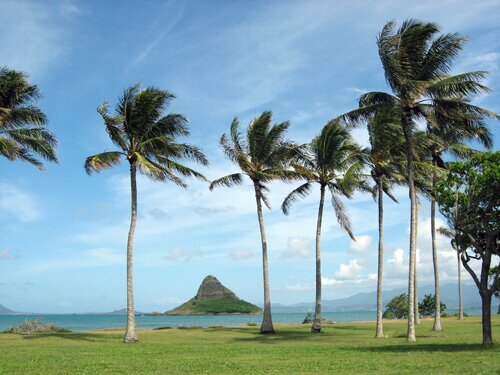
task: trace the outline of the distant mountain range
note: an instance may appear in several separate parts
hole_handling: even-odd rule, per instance
[[[346,298],[322,301],[322,311],[327,312],[358,311],[376,311],[376,291],[371,292],[359,293]],[[464,307],[470,309],[481,308],[481,300],[477,289],[475,285],[464,285],[462,287],[462,295]],[[441,301],[446,304],[448,309],[458,309],[458,288],[456,284],[446,284],[441,286]],[[273,312],[297,312],[312,311],[314,308],[314,302],[305,302],[289,305],[277,304],[273,304],[272,308]],[[383,302],[385,306],[392,298],[403,293],[407,293],[407,288],[396,288],[389,290],[383,290]],[[419,286],[418,291],[420,301],[427,294],[434,294],[434,285],[426,285],[424,286]],[[492,305],[499,302],[492,299]]]
[[[322,311],[327,312],[369,311],[376,311],[376,292],[365,292],[356,294],[346,298],[330,300],[323,300],[322,305]],[[464,309],[481,309],[481,302],[478,291],[475,285],[463,285],[462,289]],[[458,293],[456,284],[446,284],[441,286],[441,296],[442,302],[446,304],[448,310],[456,310],[458,307]],[[272,303],[272,312],[308,312],[314,309],[314,302],[305,302],[288,305]],[[383,295],[384,305],[388,303],[392,298],[403,293],[407,293],[407,288],[396,288],[389,290],[384,290]],[[126,315],[126,308],[109,312],[100,312],[78,313],[73,315]],[[418,287],[419,299],[422,300],[425,294],[434,294],[434,286],[430,285],[426,285]],[[38,315],[38,313],[26,313],[14,311],[0,304],[0,315],[16,315],[29,314]],[[494,307],[498,303],[498,299],[493,297],[492,304]],[[136,311],[136,315],[145,315],[145,313]]]
[[[0,304],[0,315],[127,315],[127,308],[112,311],[110,312],[98,312],[78,313],[63,314],[53,313],[43,313],[21,312],[17,312],[10,309]],[[146,313],[136,311],[135,315],[143,315]]]

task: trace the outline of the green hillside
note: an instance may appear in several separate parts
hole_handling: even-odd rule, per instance
[[[198,300],[192,299],[178,307],[165,313],[167,315],[187,315],[191,314],[195,315],[200,314],[253,314],[262,313],[261,309],[257,306],[242,300],[226,297],[221,298],[206,300]]]

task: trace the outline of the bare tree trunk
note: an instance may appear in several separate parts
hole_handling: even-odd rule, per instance
[[[432,250],[433,262],[435,285],[435,316],[433,328],[434,331],[441,331],[442,329],[441,325],[440,292],[439,280],[438,263],[436,240],[435,215],[436,203],[434,197],[431,196],[431,234]],[[432,180],[432,188],[434,191],[435,185],[435,177],[433,173]],[[433,166],[437,165],[433,159]]]
[[[383,322],[382,318],[383,314],[382,285],[383,275],[383,257],[384,253],[383,242],[383,195],[383,182],[379,180],[378,187],[378,230],[379,234],[378,249],[378,266],[377,289],[377,310],[376,333],[376,338],[384,338],[383,327]]]
[[[500,296],[499,298],[499,304],[497,312],[497,315],[500,314]]]
[[[324,204],[325,186],[321,184],[320,197],[320,201],[318,211],[317,225],[316,236],[316,290],[315,313],[314,318],[311,329],[311,333],[321,333],[321,294],[322,290],[321,277],[321,263],[320,244],[322,221],[322,217]]]
[[[460,252],[457,247],[457,264],[458,284],[458,288],[459,306],[458,319],[463,321],[464,317],[464,313],[462,295],[461,274],[461,269]]]
[[[412,130],[412,121],[411,114],[407,112],[402,115],[402,129],[405,137],[406,145],[407,169],[408,167],[407,180],[409,188],[409,193],[411,205],[410,210],[410,230],[409,263],[408,292],[408,323],[407,342],[416,342],[415,327],[415,312],[414,308],[415,288],[415,277],[416,243],[416,212],[417,200],[414,183],[414,173],[413,158],[414,142]]]
[[[262,211],[261,196],[260,189],[256,182],[254,184],[255,192],[259,225],[260,229],[262,250],[263,270],[264,296],[264,308],[263,321],[261,327],[260,332],[266,334],[274,333],[273,323],[272,322],[271,307],[269,285],[268,264],[267,247],[267,243],[265,231]]]
[[[124,340],[125,343],[134,343],[139,340],[136,331],[135,312],[133,290],[133,254],[134,238],[137,216],[137,197],[136,174],[136,167],[135,162],[131,162],[130,165],[131,189],[131,221],[128,235],[127,250],[127,325]]]

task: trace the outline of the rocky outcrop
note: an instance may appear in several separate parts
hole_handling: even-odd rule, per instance
[[[220,283],[220,281],[215,277],[210,275],[205,277],[201,284],[195,297],[193,298],[196,300],[205,300],[222,298],[226,297],[239,300],[239,298],[230,290]]]

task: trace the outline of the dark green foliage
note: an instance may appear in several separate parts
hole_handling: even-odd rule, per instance
[[[408,299],[407,294],[404,293],[400,295],[395,297],[386,305],[386,309],[383,314],[383,319],[406,319],[408,316]]]
[[[262,310],[258,307],[245,301],[226,297],[224,298],[205,300],[191,300],[180,306],[166,313],[170,315],[181,314],[209,314],[240,313],[244,314],[251,313],[256,313]]]
[[[54,135],[45,128],[47,121],[46,116],[36,105],[41,96],[38,86],[29,83],[27,75],[21,72],[10,70],[5,67],[0,67],[0,154],[10,160],[23,160],[44,171],[43,165],[37,157],[50,161],[58,162],[55,152],[57,141]]]
[[[424,317],[430,317],[435,315],[436,298],[435,295],[429,294],[430,295],[425,295],[421,303],[419,303],[419,313]],[[443,314],[447,307],[445,303],[440,303],[440,310]]]

